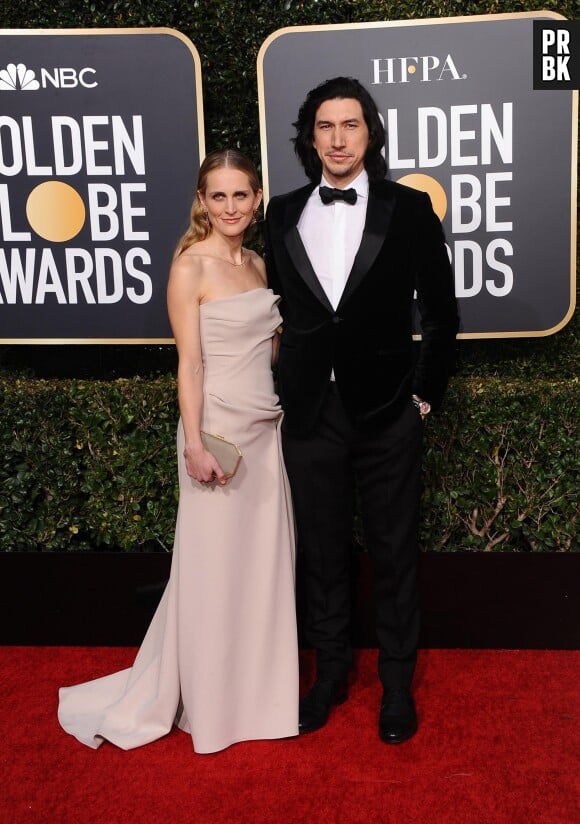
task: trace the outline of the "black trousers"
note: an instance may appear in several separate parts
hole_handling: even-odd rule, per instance
[[[409,686],[414,672],[419,631],[419,610],[417,584],[417,537],[421,483],[422,421],[410,398],[400,417],[379,431],[368,433],[355,429],[348,419],[335,386],[332,382],[315,431],[302,438],[283,432],[284,457],[291,486],[297,524],[298,551],[305,575],[306,613],[305,639],[316,649],[318,678],[342,678],[353,665],[350,638],[350,580],[355,488],[358,498],[366,545],[373,561],[376,607],[376,629],[379,647],[379,676],[384,686]]]

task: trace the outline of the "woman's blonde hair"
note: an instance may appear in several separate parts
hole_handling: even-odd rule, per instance
[[[215,169],[224,168],[233,168],[245,173],[252,189],[256,194],[261,188],[256,169],[252,161],[237,149],[225,149],[211,152],[205,158],[200,168],[196,189],[196,193],[190,213],[190,225],[178,242],[173,256],[174,260],[187,249],[194,244],[203,240],[211,233],[211,225],[207,217],[206,211],[199,198],[199,193],[205,195],[208,174]]]

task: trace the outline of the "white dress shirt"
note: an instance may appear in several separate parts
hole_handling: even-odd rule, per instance
[[[298,230],[313,268],[333,308],[337,308],[362,239],[367,210],[369,186],[367,173],[364,169],[346,188],[355,188],[357,192],[357,201],[353,205],[340,200],[324,205],[319,194],[319,186],[314,189],[307,202],[298,223]],[[330,186],[323,175],[320,186]]]

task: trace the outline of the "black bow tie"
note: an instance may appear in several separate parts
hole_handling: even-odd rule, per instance
[[[320,186],[319,189],[320,198],[324,204],[329,204],[336,200],[342,200],[352,205],[356,203],[357,197],[357,192],[355,188],[345,189],[332,188],[324,186]]]

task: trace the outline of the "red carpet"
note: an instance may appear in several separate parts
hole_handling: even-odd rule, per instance
[[[2,647],[0,651],[2,678],[0,736],[0,822],[41,822],[45,824],[149,824],[263,824],[472,824],[572,824],[580,820],[580,737],[578,729],[580,651],[421,651],[415,689],[420,721],[419,733],[404,745],[386,746],[377,739],[376,728],[380,689],[375,674],[376,651],[359,652],[349,702],[335,710],[326,728],[311,735],[283,741],[241,743],[219,754],[199,756],[192,752],[190,738],[178,731],[146,747],[125,753],[106,743],[95,753],[61,731],[56,718],[57,688],[130,665],[136,650],[123,648]],[[311,657],[304,655],[306,671]]]

